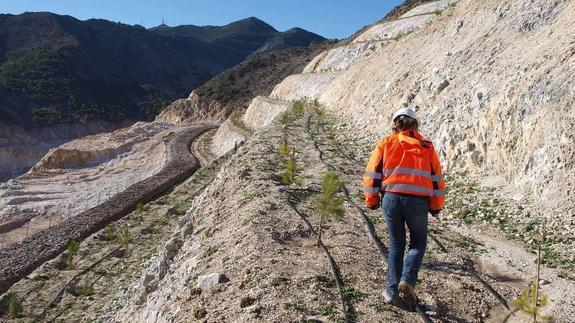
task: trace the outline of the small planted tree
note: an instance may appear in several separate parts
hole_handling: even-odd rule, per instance
[[[72,240],[73,241],[70,241],[67,247],[67,252],[68,252],[66,261],[68,270],[73,268],[73,257],[79,252],[80,246],[80,242]]]
[[[143,214],[149,210],[149,207],[146,205],[140,202],[136,205],[135,209],[135,213],[139,215],[139,219],[142,223],[143,221]]]
[[[295,101],[292,105],[292,111],[296,117],[298,117],[304,114],[304,102],[301,100],[297,100],[299,101]]]
[[[12,319],[16,319],[16,318],[20,317],[21,314],[23,309],[22,301],[17,295],[12,293],[13,294],[8,294],[5,299],[8,306],[8,311]]]
[[[286,185],[290,185],[295,183],[295,177],[297,169],[296,167],[295,152],[295,148],[292,148],[291,153],[291,155],[287,162],[286,167],[286,168],[282,177],[282,183]]]
[[[122,227],[118,235],[118,241],[120,244],[126,255],[126,256],[129,255],[129,246],[133,239],[133,236],[127,226],[123,226],[125,227]]]
[[[147,211],[148,211],[148,207],[144,204],[140,202],[139,204],[138,202],[135,208],[135,212],[138,214],[141,214]]]
[[[94,291],[93,284],[92,284],[88,282],[84,284],[77,286],[76,287],[74,290],[76,294],[80,297],[87,297],[93,295]]]
[[[106,226],[105,231],[105,236],[106,240],[111,241],[116,239],[117,229],[117,228],[116,224],[113,223]]]
[[[322,123],[325,116],[325,110],[323,106],[321,105],[317,99],[316,98],[313,102],[313,109],[318,118],[321,124]]]
[[[293,115],[293,114],[288,111],[284,111],[286,112],[281,113],[279,117],[279,122],[285,127],[286,127],[292,123],[295,119]]]
[[[289,156],[292,149],[292,147],[287,143],[287,139],[285,138],[283,138],[283,142],[281,143],[279,148],[280,154],[282,157],[286,157]]]
[[[318,235],[317,245],[320,246],[324,222],[330,217],[340,220],[343,218],[345,212],[343,208],[343,197],[335,195],[341,190],[341,182],[338,175],[333,172],[327,172],[324,176],[322,182],[322,194],[315,204],[315,209],[320,215],[320,221]]]
[[[520,297],[514,300],[514,305],[520,310],[532,316],[534,322],[549,322],[552,318],[548,316],[542,316],[539,314],[542,308],[546,305],[548,300],[546,295],[539,295],[540,268],[541,260],[541,246],[539,243],[537,251],[537,272],[536,281],[531,283],[528,290],[522,290]]]

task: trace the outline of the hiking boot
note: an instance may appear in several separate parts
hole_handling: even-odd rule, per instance
[[[416,304],[417,300],[416,296],[414,292],[414,289],[411,285],[404,281],[403,281],[401,282],[400,282],[398,287],[399,291],[399,295],[406,303],[411,304],[411,305]]]
[[[385,303],[390,304],[394,301],[394,297],[391,296],[387,290],[388,289],[385,289],[383,294],[384,300]]]

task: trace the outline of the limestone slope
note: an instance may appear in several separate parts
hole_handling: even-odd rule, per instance
[[[435,143],[448,170],[466,171],[479,176],[487,183],[507,184],[515,188],[515,197],[519,200],[533,199],[543,207],[535,213],[548,221],[567,225],[566,233],[574,234],[573,187],[575,180],[575,139],[571,130],[575,126],[574,103],[575,43],[571,36],[575,31],[575,1],[480,1],[462,0],[457,2],[443,0],[418,6],[394,20],[379,23],[361,33],[346,45],[334,48],[319,55],[305,68],[304,73],[290,76],[275,88],[270,97],[276,100],[291,101],[306,97],[317,100],[352,125],[355,133],[372,141],[388,132],[389,119],[395,109],[404,104],[415,106],[422,119],[423,130]],[[286,107],[279,104],[275,111],[265,113],[278,115]],[[556,214],[569,214],[558,221]],[[259,105],[261,100],[254,100],[253,105]]]

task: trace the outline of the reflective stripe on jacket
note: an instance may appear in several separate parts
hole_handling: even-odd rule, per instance
[[[404,131],[389,135],[379,141],[368,162],[363,178],[363,182],[366,205],[370,207],[377,205],[380,201],[379,191],[425,196],[430,198],[430,210],[440,210],[444,207],[445,195],[445,184],[442,174],[442,168],[432,143],[415,131]]]

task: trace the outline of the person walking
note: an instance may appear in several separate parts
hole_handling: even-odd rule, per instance
[[[378,142],[367,164],[363,180],[366,207],[375,210],[381,205],[388,231],[389,249],[386,288],[384,292],[384,300],[389,303],[395,301],[398,296],[410,304],[415,304],[417,300],[414,290],[427,243],[428,221],[428,213],[436,217],[444,206],[445,196],[445,183],[442,176],[442,168],[436,152],[431,142],[424,138],[418,131],[419,123],[415,112],[407,106],[398,110],[393,117],[393,132]],[[404,259],[406,241],[406,225],[410,236],[407,254]]]

